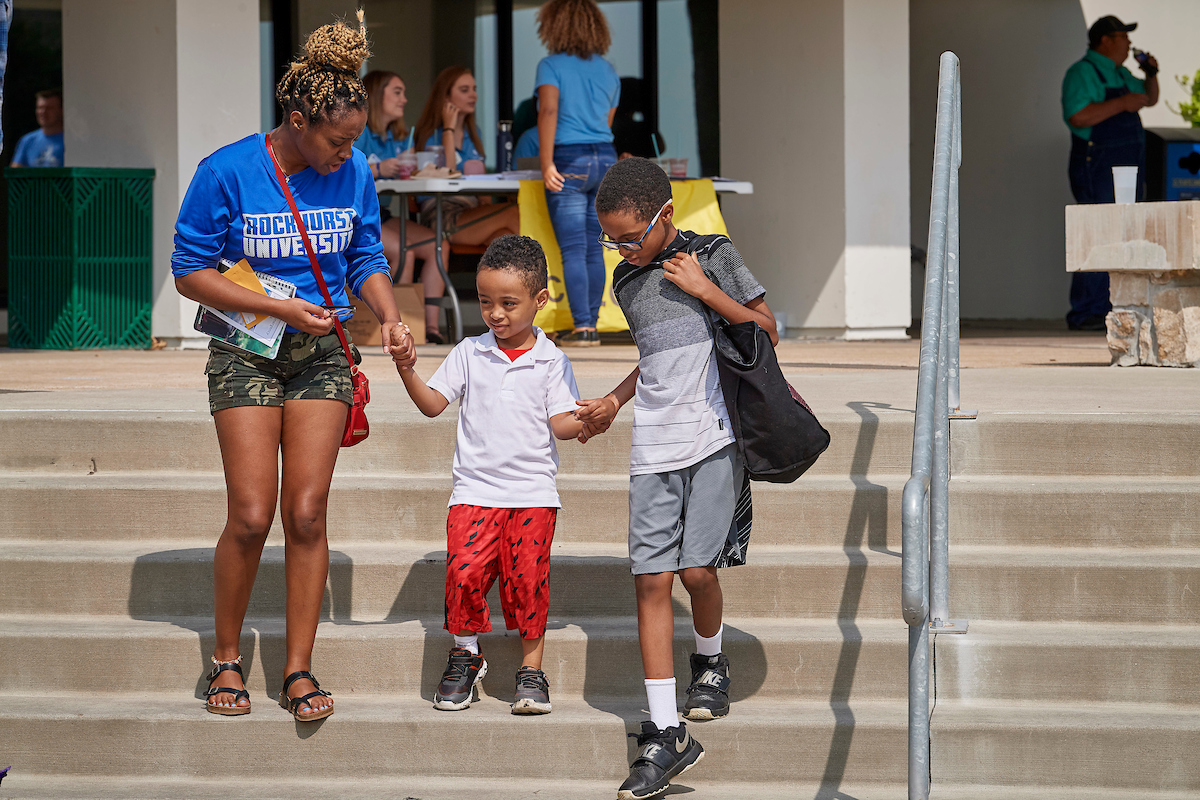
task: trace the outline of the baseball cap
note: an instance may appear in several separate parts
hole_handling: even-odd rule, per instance
[[[1118,32],[1131,32],[1137,29],[1137,22],[1127,24],[1122,22],[1118,17],[1109,15],[1100,18],[1089,28],[1088,37],[1090,46],[1098,44],[1103,37]]]

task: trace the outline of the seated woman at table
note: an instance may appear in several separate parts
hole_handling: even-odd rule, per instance
[[[405,85],[398,75],[390,71],[373,70],[362,78],[368,97],[367,125],[353,145],[366,154],[373,178],[398,178],[401,170],[398,155],[412,148],[413,132],[405,129],[403,113],[406,102]],[[444,281],[434,265],[435,251],[434,235],[430,229],[414,222],[406,224],[406,251],[404,263],[399,265],[400,239],[399,218],[393,217],[387,206],[388,198],[381,198],[380,207],[382,224],[381,231],[384,253],[396,283],[412,283],[416,258],[422,261],[421,281],[426,299],[426,341],[439,345],[443,342],[438,325],[439,306],[436,301],[444,295]],[[407,196],[401,196],[401,203],[408,204]]]
[[[418,150],[425,150],[433,146],[442,146],[446,155],[446,165],[466,173],[483,171],[484,149],[475,121],[475,110],[477,99],[476,83],[470,71],[460,65],[445,68],[438,76],[416,126],[415,135]],[[486,245],[502,234],[519,234],[519,213],[515,202],[490,203],[468,195],[451,195],[443,198],[443,228],[452,243],[466,245]],[[433,197],[422,197],[420,201],[420,219],[423,224],[432,226],[435,212]]]

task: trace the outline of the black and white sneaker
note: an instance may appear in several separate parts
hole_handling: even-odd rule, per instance
[[[441,710],[464,710],[470,706],[475,690],[475,686],[487,675],[487,664],[481,654],[472,654],[468,649],[455,647],[450,650],[447,666],[434,697],[434,708]]]
[[[542,670],[529,666],[521,666],[516,673],[516,688],[515,701],[511,707],[512,714],[519,715],[549,714],[552,709],[548,693],[548,680]]]
[[[666,790],[670,784],[670,780],[688,770],[704,757],[704,748],[688,733],[685,722],[661,731],[651,722],[642,722],[642,734],[627,734],[636,738],[640,748],[630,769],[630,775],[618,790],[618,800],[642,800],[656,795]]]
[[[693,653],[690,658],[692,681],[687,691],[688,696],[683,716],[687,719],[695,721],[711,720],[728,715],[730,708],[728,690],[730,685],[728,657],[723,653],[713,656],[705,656]]]

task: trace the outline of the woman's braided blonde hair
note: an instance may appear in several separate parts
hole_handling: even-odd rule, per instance
[[[349,110],[365,110],[367,106],[367,94],[358,72],[370,54],[366,34],[363,10],[357,12],[359,26],[357,30],[341,22],[322,26],[311,33],[304,46],[305,57],[293,62],[277,87],[276,97],[286,114],[298,109],[313,124],[330,120]]]

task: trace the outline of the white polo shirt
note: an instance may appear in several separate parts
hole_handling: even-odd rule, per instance
[[[453,471],[453,491],[448,505],[469,505],[498,508],[561,507],[555,481],[558,468],[557,444],[549,423],[552,416],[577,410],[578,391],[569,359],[537,328],[535,345],[512,362],[498,346],[492,331],[458,343],[427,384],[451,402],[460,400]]]

